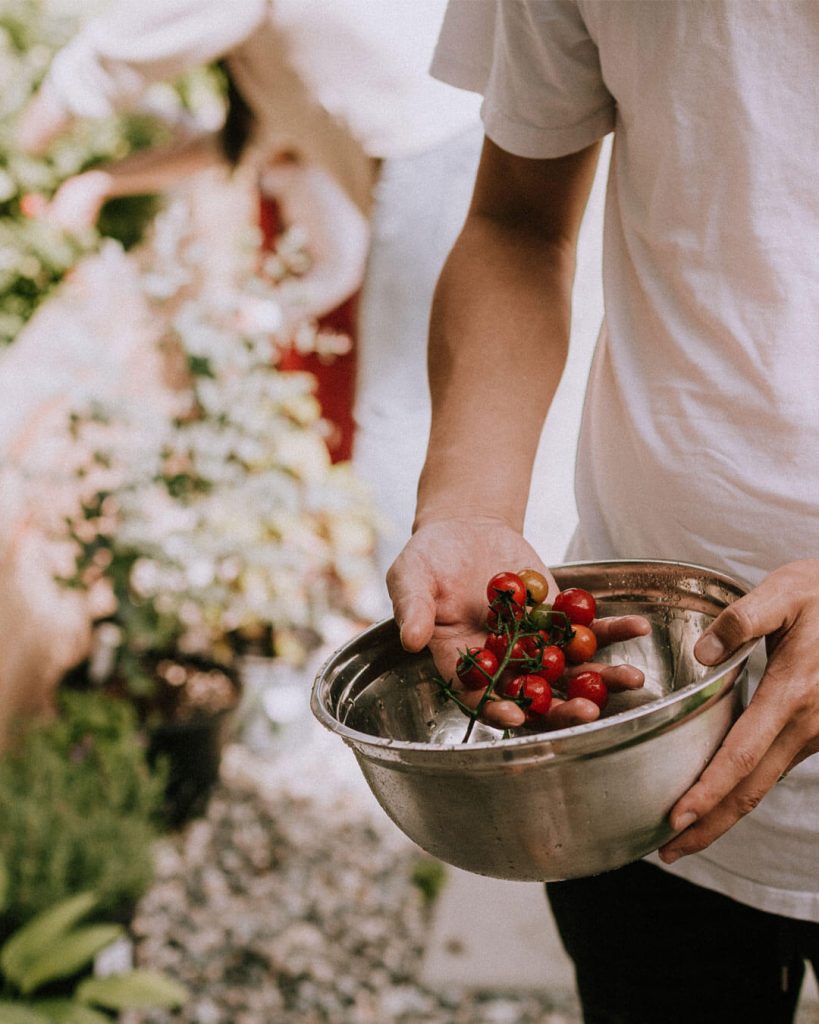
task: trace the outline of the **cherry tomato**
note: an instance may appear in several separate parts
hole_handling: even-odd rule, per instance
[[[485,648],[495,655],[499,664],[505,655],[509,644],[509,639],[507,635],[503,634],[490,633],[487,637],[484,644]],[[527,660],[529,656],[528,650],[525,644],[525,637],[515,641],[510,652],[509,658],[510,662],[521,662]]]
[[[504,571],[496,574],[491,578],[487,586],[487,597],[490,607],[505,608],[510,600],[514,604],[523,608],[526,603],[526,586],[519,576],[513,572]]]
[[[545,630],[549,628],[552,620],[551,615],[551,604],[540,602],[532,607],[529,612],[529,619],[536,628]]]
[[[468,689],[475,690],[482,689],[488,686],[498,667],[498,661],[494,654],[485,648],[470,647],[467,655],[462,655],[459,659],[456,666],[456,673],[462,684]]]
[[[563,674],[565,667],[565,659],[564,652],[558,647],[554,645],[548,645],[542,650],[540,658],[540,665],[535,671],[550,683],[555,682]]]
[[[580,697],[593,702],[602,710],[608,702],[608,689],[600,674],[594,670],[580,673],[569,681],[567,688],[567,697],[571,699]]]
[[[517,642],[526,657],[531,658],[539,658],[544,646],[544,641],[541,633],[522,636]]]
[[[566,660],[573,664],[579,664],[591,660],[597,649],[597,642],[595,634],[589,627],[576,624],[573,628],[573,636],[566,645],[564,649]]]
[[[568,616],[570,622],[574,625],[589,626],[596,614],[596,602],[592,594],[580,588],[569,588],[558,593],[554,600],[552,607],[554,612],[562,612]]]
[[[504,686],[504,693],[507,697],[514,698],[525,697],[529,702],[524,709],[527,720],[534,717],[541,717],[546,715],[551,704],[552,694],[550,685],[541,675],[526,674],[514,677]]]
[[[490,607],[487,613],[487,628],[492,632],[496,633],[503,628],[504,624],[519,620],[525,615],[525,609],[523,606],[514,603],[500,608],[496,607]]]
[[[544,601],[548,595],[549,586],[547,578],[539,571],[531,568],[527,568],[520,571],[517,575],[523,582],[527,592],[529,604],[538,604]]]
[[[494,655],[499,663],[503,658],[506,652],[509,642],[508,636],[504,633],[489,633],[484,642],[484,647]]]
[[[521,638],[514,643],[510,651],[510,663],[517,663],[524,662],[530,659],[531,655],[525,638]]]

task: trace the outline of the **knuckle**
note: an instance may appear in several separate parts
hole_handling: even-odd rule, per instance
[[[755,753],[747,747],[734,747],[730,748],[726,748],[725,752],[729,759],[731,765],[743,778],[751,773],[758,763],[758,759]]]
[[[723,610],[720,615],[721,623],[721,632],[735,640],[751,637],[757,635],[756,624],[754,615],[747,599],[741,599]]]
[[[757,789],[755,789],[737,794],[735,802],[736,810],[741,816],[745,816],[754,810],[759,804],[765,794]]]

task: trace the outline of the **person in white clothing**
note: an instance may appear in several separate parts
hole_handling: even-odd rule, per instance
[[[602,137],[614,133],[607,197],[604,255],[605,319],[589,380],[575,474],[579,521],[569,558],[663,558],[704,564],[748,581],[751,591],[711,623],[695,647],[701,663],[715,666],[748,639],[766,637],[768,658],[760,682],[709,767],[669,813],[676,835],[655,857],[606,875],[547,886],[563,941],[575,962],[579,990],[588,1024],[791,1021],[807,959],[819,971],[819,757],[819,454],[819,207],[817,201],[819,6],[812,2],[612,3],[599,0],[450,0],[432,71],[455,86],[482,93],[486,139],[469,215],[439,280],[428,341],[433,417],[412,538],[389,571],[388,581],[406,649],[430,645],[442,670],[451,671],[457,649],[479,641],[483,589],[492,572],[540,562],[520,533],[536,443],[565,362],[575,243]],[[554,725],[582,718],[583,709],[571,701],[557,708]],[[521,709],[494,704],[495,722],[518,724]]]
[[[371,488],[384,523],[377,560],[384,573],[410,532],[417,477],[430,424],[425,345],[432,293],[440,268],[466,213],[480,151],[479,99],[431,79],[428,66],[445,7],[444,0],[342,0],[329,4],[316,0],[171,0],[140,3],[117,0],[91,19],[56,57],[42,87],[22,121],[18,138],[26,149],[41,150],[76,118],[100,117],[137,106],[152,83],[170,80],[190,68],[223,57],[237,92],[252,114],[250,157],[263,163],[279,153],[297,153],[307,166],[323,171],[343,187],[346,198],[371,222],[359,311],[354,464]],[[134,158],[126,167],[97,170],[68,183],[55,197],[55,214],[91,218],[109,194],[153,190],[212,161],[217,156],[215,139],[182,136],[167,152]],[[357,288],[361,233],[351,210],[337,200],[323,212],[324,223],[341,210],[344,229],[334,233],[333,272],[314,282],[324,312]]]

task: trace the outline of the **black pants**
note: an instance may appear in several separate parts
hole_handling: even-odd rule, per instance
[[[790,1024],[808,960],[819,977],[819,924],[793,920],[749,908],[726,897],[687,882],[642,861],[597,877],[547,884],[547,893],[563,943],[575,965],[577,985],[586,1024]]]

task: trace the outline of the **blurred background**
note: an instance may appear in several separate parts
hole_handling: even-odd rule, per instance
[[[538,885],[490,881],[445,867],[403,838],[375,803],[346,747],[312,721],[307,700],[314,675],[329,653],[365,626],[389,614],[383,574],[408,535],[428,424],[423,345],[432,286],[465,214],[481,142],[477,99],[426,79],[443,4],[346,0],[336,3],[106,3],[99,0],[0,0],[0,826],[0,1022],[255,1024],[563,1024],[579,1020],[571,976]],[[527,535],[547,563],[559,563],[576,522],[571,483],[584,384],[602,312],[600,257],[606,150],[581,234],[570,360],[542,440],[527,518]],[[815,1021],[809,992],[801,1019]]]

